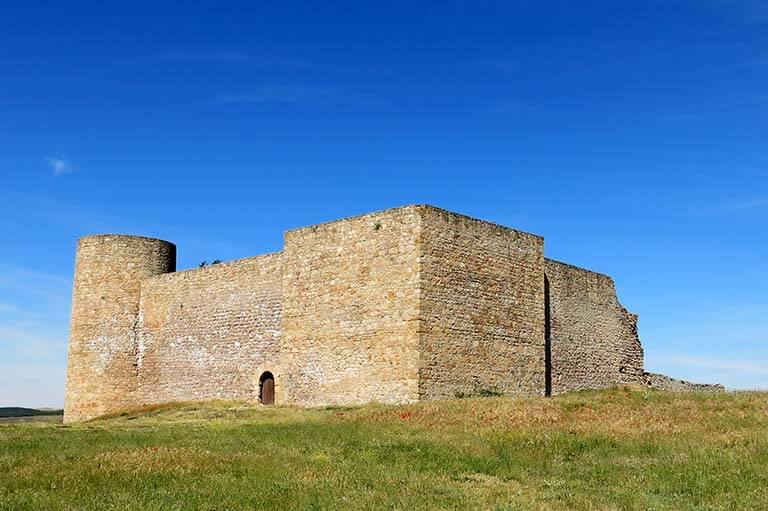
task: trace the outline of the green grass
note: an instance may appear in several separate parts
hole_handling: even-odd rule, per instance
[[[178,404],[75,425],[38,422],[0,424],[0,509],[146,509],[557,509],[638,509],[768,509],[768,393],[695,394],[679,395],[641,389],[624,388],[598,392],[580,392],[554,398],[471,398],[393,407],[375,406],[307,410],[277,407],[259,408],[240,403]]]

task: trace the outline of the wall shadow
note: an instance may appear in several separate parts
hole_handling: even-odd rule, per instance
[[[544,282],[545,334],[545,396],[551,396],[552,390],[552,373],[551,350],[551,322],[550,299],[550,294],[549,281],[545,274]]]

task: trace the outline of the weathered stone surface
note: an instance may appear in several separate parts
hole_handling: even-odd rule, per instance
[[[488,393],[515,394],[545,394],[544,346],[544,293],[543,238],[497,225],[429,207],[418,209],[422,217],[420,279],[420,333],[419,396],[424,399],[429,399]]]
[[[636,317],[620,306],[610,277],[543,258],[543,238],[428,206],[407,206],[286,232],[284,251],[175,273],[175,245],[160,240],[118,235],[88,236],[79,241],[75,275],[64,421],[78,421],[138,405],[182,400],[229,399],[259,400],[259,379],[267,370],[274,376],[275,403],[308,406],[372,402],[398,403],[475,394],[538,394],[625,384],[644,384],[679,389],[700,389],[656,375],[643,375],[643,356],[636,328]]]
[[[281,337],[281,254],[276,253],[148,278],[142,283],[137,359],[139,400],[142,404],[184,400],[233,399],[253,400],[258,398],[258,370],[275,364]]]
[[[676,392],[721,392],[725,391],[725,386],[718,384],[707,384],[695,383],[670,377],[662,374],[645,372],[644,375],[644,383],[651,387],[661,390]]]
[[[591,388],[602,388],[623,384],[643,384],[643,352],[637,333],[637,317],[627,311],[618,301],[613,281],[610,277],[560,262],[547,259],[545,263],[546,291],[548,306],[548,331],[551,366],[551,393],[556,394],[572,390]]]
[[[137,328],[139,313],[141,283],[147,278],[175,270],[176,249],[173,244],[156,239],[118,235],[98,235],[81,238],[78,243],[73,291],[64,418],[68,421],[77,421],[137,405]]]
[[[281,382],[276,382],[276,402],[306,405],[321,405],[377,401],[391,403],[412,401],[418,399],[419,246],[420,219],[417,207],[406,207],[286,232],[283,265],[283,345],[280,355]]]

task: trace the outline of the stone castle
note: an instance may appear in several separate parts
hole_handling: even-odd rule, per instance
[[[542,237],[432,207],[417,204],[285,232],[283,251],[177,272],[175,245],[158,239],[110,234],[82,237],[78,243],[73,294],[64,421],[79,421],[137,406],[167,402],[230,399],[305,406],[406,402],[486,394],[547,395],[578,389],[634,384],[686,390],[714,389],[643,372],[643,352],[637,333],[637,317],[619,304],[611,277],[545,258]]]

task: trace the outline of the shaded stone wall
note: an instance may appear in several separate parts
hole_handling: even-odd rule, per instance
[[[662,374],[645,372],[644,375],[644,381],[649,386],[661,390],[676,392],[721,392],[725,391],[725,386],[718,384],[707,384],[695,383],[670,377]]]
[[[421,279],[420,378],[419,393],[422,398],[433,399],[492,392],[508,394],[544,394],[545,386],[544,329],[544,285],[543,238],[431,207],[422,207],[421,260]]]
[[[142,285],[137,361],[139,378],[139,399],[142,404],[172,401],[218,399],[239,399],[250,400],[258,398],[258,378],[262,370],[271,369],[277,356],[281,335],[281,253],[274,253],[256,257],[208,266],[147,279]]]
[[[304,405],[354,404],[376,401],[394,404],[418,399],[418,247],[419,215],[416,207],[405,207],[286,232],[283,265],[283,340],[279,368],[283,376],[276,379],[276,401]]]
[[[549,350],[551,363],[551,392],[555,394],[584,388],[602,388],[623,384],[643,384],[643,353],[636,327],[637,317],[626,310],[618,301],[613,280],[609,277],[567,264],[547,259],[544,264],[547,281]]]
[[[176,249],[173,244],[157,239],[118,235],[85,236],[79,240],[77,248],[68,352],[68,364],[64,418],[66,422],[85,420],[136,405],[137,375],[136,357],[137,347],[136,329],[139,315],[140,285],[145,278],[175,270]]]

